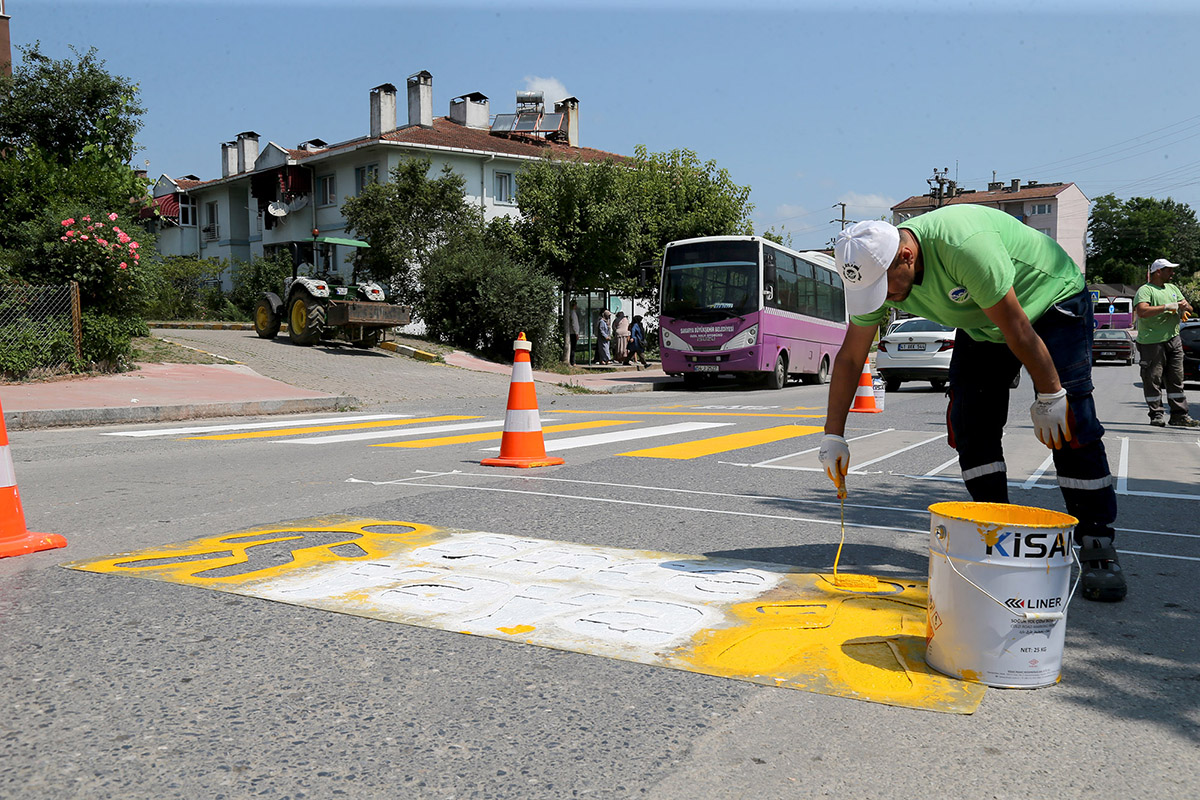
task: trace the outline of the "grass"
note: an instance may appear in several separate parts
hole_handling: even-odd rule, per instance
[[[201,351],[181,346],[156,337],[134,337],[131,343],[132,347],[131,362],[139,363],[228,364],[228,360],[215,357]]]

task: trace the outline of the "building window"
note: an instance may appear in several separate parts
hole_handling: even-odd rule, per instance
[[[1033,204],[1030,213],[1031,216],[1049,214],[1051,213],[1051,204],[1045,203],[1038,204]]]
[[[185,227],[195,227],[197,222],[196,215],[196,204],[194,198],[184,194],[178,194],[179,206],[179,225]]]
[[[496,172],[494,176],[495,180],[494,195],[494,203],[511,204],[513,201],[513,174],[504,172]]]
[[[360,195],[367,186],[378,181],[378,164],[372,164],[365,166],[356,168],[355,173],[355,185],[356,195]]]
[[[336,178],[334,174],[318,177],[317,181],[318,185],[318,201],[319,205],[324,206],[334,205],[337,203],[336,182]]]
[[[1049,228],[1035,228],[1035,230],[1048,236],[1052,236],[1051,229]]]
[[[217,202],[209,202],[205,204],[203,235],[204,241],[217,241],[219,238],[219,215]]]

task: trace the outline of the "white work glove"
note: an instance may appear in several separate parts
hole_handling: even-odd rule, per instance
[[[1036,398],[1030,409],[1031,418],[1035,427],[1037,438],[1045,445],[1053,449],[1061,449],[1072,437],[1069,420],[1069,407],[1065,389],[1061,388],[1055,393],[1037,393]]]
[[[825,434],[820,445],[818,457],[828,476],[838,488],[838,495],[841,499],[846,496],[845,477],[848,471],[850,460],[850,452],[846,440],[841,436]]]
[[[1165,303],[1164,307],[1165,311],[1173,313],[1178,313],[1179,304],[1180,303],[1176,302]]]

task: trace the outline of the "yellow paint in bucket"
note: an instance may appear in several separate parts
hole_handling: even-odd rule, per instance
[[[1073,591],[1069,581],[1074,552],[1070,535],[1078,519],[1057,511],[1007,504],[950,502],[931,505],[929,594],[926,663],[947,675],[1002,688],[1033,688],[1054,684],[1060,679],[1067,610]]]

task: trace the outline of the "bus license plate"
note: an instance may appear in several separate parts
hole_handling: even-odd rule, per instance
[[[716,365],[702,364],[697,364],[693,366],[694,371],[699,372],[718,372],[720,368]]]
[[[900,343],[897,350],[904,351],[924,351],[925,347],[924,343]]]

